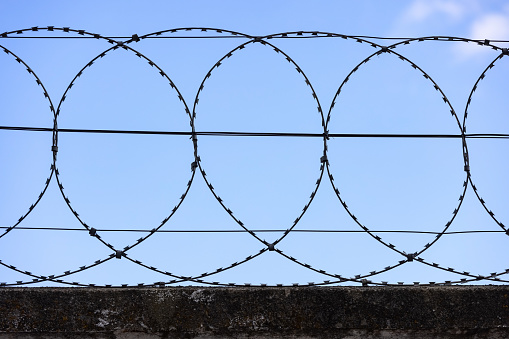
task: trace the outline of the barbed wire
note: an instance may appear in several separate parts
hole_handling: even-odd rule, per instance
[[[0,126],[0,130],[43,132],[52,132],[52,162],[49,175],[42,191],[36,200],[13,226],[1,226],[0,240],[14,230],[84,231],[110,250],[110,254],[89,264],[60,273],[37,275],[1,261],[0,265],[29,277],[31,281],[1,282],[0,286],[21,286],[47,282],[53,282],[76,286],[93,286],[97,285],[64,280],[77,273],[97,267],[110,260],[124,258],[141,267],[162,275],[171,280],[139,284],[134,286],[164,286],[190,282],[210,285],[229,286],[238,286],[238,283],[227,283],[209,280],[214,275],[237,267],[270,251],[275,253],[295,264],[322,275],[329,279],[321,282],[312,282],[307,285],[328,285],[348,282],[379,286],[392,285],[407,285],[401,282],[372,281],[373,277],[414,261],[435,269],[453,273],[462,277],[453,281],[421,283],[415,281],[412,285],[447,285],[481,281],[509,283],[500,277],[509,273],[509,269],[487,274],[474,274],[427,261],[422,255],[445,235],[484,233],[503,233],[509,236],[509,231],[488,207],[473,182],[467,144],[467,139],[508,139],[509,134],[499,133],[466,133],[467,114],[474,93],[480,83],[504,56],[509,56],[508,49],[493,44],[509,42],[504,40],[481,40],[444,36],[406,38],[359,36],[313,31],[300,31],[280,33],[262,36],[254,36],[224,29],[194,27],[176,28],[143,35],[136,34],[126,37],[109,37],[65,27],[46,26],[29,28],[2,33],[0,39],[40,38],[45,39],[85,38],[103,40],[113,45],[84,65],[68,85],[55,108],[41,80],[29,66],[9,49],[0,45],[2,50],[23,66],[41,88],[53,116],[53,127]],[[58,133],[79,133],[177,135],[189,136],[193,144],[193,159],[190,176],[176,205],[160,224],[150,229],[106,229],[89,226],[73,206],[64,189],[58,166]],[[449,219],[445,221],[441,231],[378,230],[369,228],[358,219],[349,208],[334,180],[332,166],[328,157],[328,141],[332,138],[449,138],[462,140],[465,178],[461,187],[458,202]],[[198,151],[198,136],[269,137],[310,137],[323,139],[323,151],[320,158],[318,178],[307,201],[292,223],[285,229],[253,229],[244,224],[217,192],[208,178]],[[221,64],[250,45],[260,44],[284,58],[298,73],[316,104],[316,110],[321,119],[322,133],[211,131],[196,131],[195,122],[200,96],[209,79],[216,74]],[[174,91],[190,121],[190,131],[160,131],[59,128],[57,122],[64,101],[80,77],[100,59],[119,48],[131,53],[151,66],[153,70],[161,75]],[[329,125],[333,109],[341,104],[341,94],[351,77],[374,57],[389,54],[401,60],[423,76],[436,91],[458,126],[458,134],[421,134],[329,133]],[[190,276],[171,273],[159,268],[145,264],[129,255],[129,251],[155,234],[176,233],[248,233],[260,244],[261,248],[242,260],[228,264],[213,271]],[[398,255],[402,259],[380,269],[347,277],[318,268],[291,256],[277,247],[291,232],[314,233],[366,233],[384,247]],[[489,64],[476,81],[468,97],[463,122],[459,118],[453,106],[444,92],[429,74],[408,58],[396,51],[399,46],[424,41],[452,41],[477,44],[499,52],[498,56]],[[355,66],[341,83],[327,112],[324,111],[313,86],[301,67],[284,51],[270,42],[271,39],[288,39],[293,38],[339,38],[353,41],[373,47],[375,51]],[[229,51],[210,68],[201,82],[192,106],[188,105],[177,86],[166,72],[152,60],[132,47],[143,39],[164,39],[195,39],[240,38],[248,40]],[[237,230],[208,229],[204,230],[170,230],[160,229],[174,216],[186,197],[198,172],[217,202],[238,226]],[[359,226],[358,230],[297,229],[296,227],[311,205],[324,180],[328,178],[335,195],[352,220]],[[82,229],[59,227],[30,227],[19,225],[38,206],[51,182],[56,182],[62,197],[75,218],[82,225]],[[448,230],[460,211],[468,187],[472,187],[480,203],[501,230],[485,230],[453,231]],[[381,237],[383,233],[431,234],[435,238],[414,253],[408,253]],[[135,232],[148,233],[122,249],[112,245],[101,237],[101,232]],[[35,32],[72,33],[78,36],[19,36],[25,33]],[[256,233],[276,232],[281,234],[275,241],[268,242]],[[220,34],[209,36],[176,36],[171,34],[182,32],[198,32]],[[399,40],[387,47],[371,40]],[[129,284],[115,285],[124,288]],[[239,286],[255,286],[249,283]],[[282,283],[273,286],[287,286]]]

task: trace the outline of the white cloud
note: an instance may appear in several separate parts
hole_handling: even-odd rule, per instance
[[[480,12],[479,0],[414,0],[408,2],[408,7],[402,10],[398,18],[394,21],[393,26],[391,31],[394,36],[423,36],[439,34],[448,35],[445,31],[464,22],[466,18],[476,12]]]
[[[444,35],[454,35],[472,39],[509,40],[509,4],[504,1],[464,0],[413,0],[402,14],[396,24],[397,35],[406,36],[419,36],[439,34]],[[486,55],[490,49],[470,43],[452,46],[458,58],[465,59],[476,56]],[[450,33],[452,29],[455,33]]]
[[[509,39],[509,13],[500,14],[494,13],[486,14],[476,19],[471,26],[471,38],[476,39],[496,39],[500,40]]]
[[[465,1],[461,2],[453,0],[415,0],[403,14],[402,21],[409,23],[421,23],[438,15],[444,15],[448,18],[456,21],[462,19],[467,12],[471,9],[471,1]]]
[[[509,40],[509,7],[507,7],[508,10],[504,13],[490,13],[484,14],[474,19],[470,26],[469,38],[482,40],[486,39],[493,40]],[[458,56],[463,59],[487,54],[490,50],[489,48],[478,46],[470,43],[468,44],[462,44],[456,47],[456,51],[459,55]]]

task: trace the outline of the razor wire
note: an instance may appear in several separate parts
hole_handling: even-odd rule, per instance
[[[17,62],[23,65],[41,89],[53,116],[53,129],[34,126],[0,126],[0,130],[52,132],[52,161],[49,174],[39,195],[24,214],[12,225],[0,228],[0,240],[16,229],[47,229],[19,226],[42,200],[50,184],[54,182],[58,187],[63,200],[85,231],[108,249],[111,254],[85,265],[59,273],[41,275],[32,273],[0,260],[0,265],[27,276],[28,280],[9,282],[0,282],[0,286],[22,286],[45,282],[52,282],[75,286],[101,286],[96,284],[70,281],[72,275],[101,265],[111,260],[124,258],[134,264],[163,276],[165,280],[135,285],[124,284],[116,285],[107,284],[102,287],[153,286],[163,287],[190,282],[216,286],[303,286],[298,284],[288,285],[283,284],[267,285],[229,283],[211,280],[214,275],[237,267],[268,252],[274,252],[290,262],[322,275],[326,280],[307,284],[314,286],[348,283],[359,283],[365,286],[408,285],[402,282],[374,281],[377,275],[415,261],[432,268],[453,273],[459,276],[457,280],[423,283],[415,282],[411,285],[449,285],[479,281],[507,283],[508,269],[487,274],[473,273],[447,267],[425,259],[425,252],[446,235],[463,233],[449,230],[462,206],[467,189],[471,187],[481,205],[500,229],[497,233],[509,234],[509,230],[495,215],[481,196],[471,174],[467,140],[475,138],[494,138],[507,139],[509,134],[467,134],[467,122],[468,110],[475,92],[480,83],[503,58],[509,56],[509,49],[494,45],[502,40],[476,40],[456,37],[440,36],[413,38],[390,38],[366,36],[354,36],[318,31],[299,31],[257,36],[221,29],[197,27],[176,28],[143,35],[135,34],[129,37],[110,37],[65,27],[48,26],[23,29],[0,34],[0,48]],[[369,228],[351,211],[334,180],[332,164],[328,156],[328,141],[332,138],[448,138],[461,139],[465,177],[459,192],[459,199],[450,217],[439,232],[415,231],[434,235],[434,239],[412,253],[407,253],[397,246],[382,238],[381,233],[399,231],[382,231]],[[190,165],[191,174],[178,201],[161,223],[149,230],[114,230],[119,231],[137,231],[146,233],[136,241],[122,248],[116,247],[102,238],[102,232],[113,231],[91,226],[81,217],[66,193],[58,166],[58,133],[144,134],[189,136],[193,145],[193,161]],[[306,137],[321,138],[323,142],[323,151],[319,158],[319,175],[306,203],[285,230],[263,230],[251,228],[243,222],[220,196],[205,172],[206,167],[199,154],[198,136],[205,136],[260,137],[272,136],[301,138]],[[195,130],[195,121],[202,91],[223,63],[250,45],[258,44],[277,54],[289,63],[301,77],[316,105],[316,111],[321,119],[322,133],[283,133],[200,131]],[[113,51],[120,49],[132,53],[145,62],[167,82],[181,103],[182,109],[189,118],[190,131],[154,131],[82,129],[58,128],[58,121],[62,105],[77,82],[97,61]],[[404,62],[426,79],[435,90],[455,121],[458,129],[458,134],[354,134],[329,132],[329,124],[334,108],[341,104],[341,93],[355,73],[374,58],[383,54],[388,54]],[[142,262],[131,256],[129,251],[157,233],[180,231],[161,229],[173,217],[186,198],[198,172],[216,201],[239,227],[236,231],[249,234],[262,247],[245,258],[209,272],[188,276],[169,272]],[[286,253],[277,246],[292,232],[305,232],[295,228],[306,213],[320,188],[329,184],[338,200],[350,217],[358,225],[359,230],[334,230],[329,232],[361,232],[367,234],[384,247],[400,256],[400,260],[370,272],[346,276],[315,267]],[[498,51],[498,55],[482,72],[472,88],[466,104],[463,121],[460,120],[452,104],[437,82],[419,66],[396,50],[400,46],[425,41],[452,41],[475,44]],[[56,106],[41,80],[30,66],[11,50],[1,45],[1,40],[16,38],[82,38],[103,40],[112,45],[83,66],[68,85]],[[374,52],[358,63],[342,81],[328,109],[324,111],[313,86],[305,72],[292,57],[270,41],[284,38],[339,38],[374,47]],[[188,104],[170,75],[147,56],[134,49],[136,44],[146,39],[173,38],[235,38],[247,40],[229,51],[212,66],[205,75],[198,89],[192,105]],[[72,33],[76,36],[23,36],[25,32]],[[264,232],[279,232],[283,234],[270,243],[258,235]],[[219,35],[207,36],[172,36],[181,32],[211,32]],[[392,45],[381,45],[374,40],[399,40]],[[71,228],[59,228],[63,230],[78,230]],[[220,229],[208,232],[222,232]]]

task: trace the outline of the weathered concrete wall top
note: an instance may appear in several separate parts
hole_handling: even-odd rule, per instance
[[[132,289],[58,288],[0,288],[0,338],[223,338],[227,337],[260,338],[509,338],[509,286],[471,286],[451,287],[379,287],[239,288],[209,288],[187,287]]]

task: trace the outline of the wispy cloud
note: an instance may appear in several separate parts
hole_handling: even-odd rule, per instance
[[[470,24],[468,37],[474,39],[485,40],[483,39],[496,40],[509,40],[509,7],[507,10],[501,13],[487,13],[476,17]],[[457,45],[454,51],[460,59],[467,59],[484,55],[491,51],[487,48],[478,48],[480,47],[472,44],[460,44],[462,45]]]
[[[509,4],[495,1],[473,0],[413,0],[403,12],[395,24],[396,35],[431,35],[435,34],[446,35],[457,35],[472,39],[509,40]],[[454,52],[462,59],[483,55],[490,50],[473,44],[463,44],[454,46]]]
[[[471,38],[478,39],[497,39],[501,40],[509,38],[509,11],[501,14],[497,13],[489,13],[481,16],[474,21],[471,26],[471,33],[470,31]]]
[[[408,24],[422,23],[439,15],[445,15],[448,19],[459,20],[463,18],[470,8],[469,1],[460,2],[452,0],[416,0],[404,11],[401,22]]]

